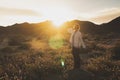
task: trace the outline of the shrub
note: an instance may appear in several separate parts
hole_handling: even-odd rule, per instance
[[[118,77],[119,79],[119,75],[120,65],[119,64],[113,61],[109,60],[110,59],[106,56],[107,57],[103,56],[102,57],[94,58],[93,57],[90,61],[89,59],[89,64],[88,64],[85,66],[87,70],[93,73],[97,78],[97,80],[99,80],[100,77],[100,80],[119,80]]]
[[[11,47],[6,47],[2,49],[1,48],[1,52],[6,53],[11,53],[16,52],[14,51],[16,50]]]
[[[120,60],[120,43],[116,43],[114,47],[112,49],[112,59],[116,60]]]
[[[10,39],[8,43],[10,46],[14,46],[21,45],[22,42],[17,39]]]
[[[21,35],[13,35],[13,36],[9,38],[8,44],[11,46],[15,46],[23,44],[22,43],[27,41],[27,38]]]
[[[31,47],[31,45],[29,44],[22,44],[17,48],[24,50],[29,50]]]

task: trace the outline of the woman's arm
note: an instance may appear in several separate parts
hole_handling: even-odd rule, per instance
[[[83,48],[87,48],[86,47],[82,38],[82,35],[80,33],[80,41]]]

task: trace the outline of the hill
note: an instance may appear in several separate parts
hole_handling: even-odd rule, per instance
[[[110,22],[99,25],[97,25],[93,23],[88,21],[83,21],[75,20],[65,23],[69,26],[72,25],[76,23],[79,23],[81,26],[81,32],[88,33],[92,34],[90,33],[97,34],[104,34],[108,33],[106,34],[111,33],[119,33],[120,31],[120,17],[118,17],[116,18],[111,21]]]
[[[16,35],[31,36],[35,36],[33,37],[45,35],[46,36],[55,34],[56,32],[55,26],[53,25],[51,21],[46,21],[44,22],[31,24],[26,22],[21,24],[15,24],[10,26],[4,27],[0,26],[0,36],[3,37],[10,37]],[[91,34],[104,34],[108,33],[106,34],[113,33],[119,33],[120,29],[120,17],[116,17],[118,18],[114,19],[108,23],[100,24],[102,25],[97,25],[91,22],[87,21],[74,20],[67,22],[66,22],[61,26],[62,30],[66,31],[66,29],[71,27],[76,23],[80,24],[81,28],[81,32]]]
[[[114,19],[108,23],[102,24],[101,26],[101,30],[104,30],[104,28],[106,32],[114,32],[119,33],[120,31],[120,17],[118,17]]]

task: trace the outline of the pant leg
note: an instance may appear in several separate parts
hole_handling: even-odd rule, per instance
[[[79,48],[75,48],[73,46],[72,50],[72,53],[74,61],[74,68],[80,68],[81,65],[80,64],[81,61],[80,57],[79,53],[80,55],[79,50]]]

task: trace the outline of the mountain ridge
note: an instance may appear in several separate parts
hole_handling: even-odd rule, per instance
[[[0,27],[0,35],[15,35],[17,34],[24,35],[28,36],[26,35],[41,35],[39,34],[43,35],[44,33],[47,34],[45,33],[49,34],[52,29],[53,31],[51,33],[53,32],[54,34],[55,29],[54,29],[55,27],[52,23],[51,21],[43,21],[45,22],[37,23],[29,23],[25,22],[21,24],[17,24],[17,23],[13,25],[5,27],[1,26]],[[70,28],[71,27],[76,23],[80,24],[81,28],[81,32],[85,33],[94,34],[109,33],[113,32],[116,33],[120,32],[120,16],[118,17],[107,23],[106,23],[99,25],[95,24],[91,22],[87,21],[74,20],[67,22],[65,22],[62,26],[66,28]]]

